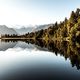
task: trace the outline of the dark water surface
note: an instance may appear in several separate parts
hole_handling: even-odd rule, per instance
[[[80,56],[79,51],[80,49],[79,44],[75,44],[77,45],[77,49],[76,46],[74,44],[69,45],[69,43],[63,42],[65,43],[60,43],[60,45],[57,41],[56,44],[57,45],[50,43],[44,46],[43,45],[41,41],[40,44],[37,42],[34,44],[27,43],[25,42],[18,41],[14,42],[0,42],[0,80],[80,80],[80,65],[79,67],[80,63]]]

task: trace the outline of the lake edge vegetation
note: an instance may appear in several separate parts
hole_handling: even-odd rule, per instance
[[[41,39],[45,40],[47,42],[49,40],[54,40],[69,41],[80,41],[80,10],[78,7],[77,9],[74,13],[74,11],[72,11],[69,19],[65,18],[65,20],[59,23],[55,22],[56,23],[51,25],[46,29],[42,29],[37,31],[31,32],[29,34],[29,32],[23,35],[16,35],[18,34],[8,35],[10,34],[1,35],[1,39],[10,39],[8,38],[12,39],[10,38],[14,39],[18,39],[16,38],[23,39],[35,39],[33,40]]]

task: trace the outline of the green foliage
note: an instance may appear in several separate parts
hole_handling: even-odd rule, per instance
[[[50,25],[50,27],[46,29],[43,30],[42,28],[41,30],[29,33],[27,33],[24,35],[19,36],[15,35],[14,34],[10,36],[11,35],[3,35],[6,37],[18,37],[29,38],[33,38],[38,39],[42,38],[42,39],[46,38],[47,35],[47,41],[49,37],[49,39],[51,39],[55,38],[59,40],[60,39],[69,39],[73,40],[75,38],[79,35],[80,35],[80,9],[79,8],[75,11],[77,12],[72,11],[71,14],[70,18],[68,20],[66,17],[64,21],[59,23],[59,25],[56,21],[55,24],[51,25],[53,26]]]

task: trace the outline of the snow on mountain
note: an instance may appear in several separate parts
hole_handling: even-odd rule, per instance
[[[43,25],[38,25],[35,30],[36,31],[43,29],[43,30],[49,28],[51,26],[53,26],[53,24],[47,24]]]
[[[5,25],[0,25],[0,34],[21,34],[19,35],[25,34],[29,32],[30,34],[30,32],[34,32],[42,29],[46,29],[51,26],[53,25],[51,24],[47,24],[43,25],[39,25],[31,26],[33,25],[26,26],[22,26],[18,25],[18,27],[20,27],[22,28],[17,28],[17,26],[14,27],[14,28],[9,28]],[[15,28],[15,27],[16,27],[16,28]]]
[[[29,26],[22,26],[24,27],[19,26],[22,28],[14,28],[15,31],[19,34],[25,34],[29,32],[30,34],[30,32],[34,32],[42,29],[46,29],[51,26],[53,25],[51,24],[47,24],[45,25],[41,25]]]
[[[29,33],[34,31],[35,29],[35,27],[29,27],[25,28],[27,27],[23,27],[19,29],[15,29],[15,31],[19,34],[25,34],[29,32]]]
[[[9,28],[5,25],[0,25],[0,34],[17,34],[17,33],[13,28]]]

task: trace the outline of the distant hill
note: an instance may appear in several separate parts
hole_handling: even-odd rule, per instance
[[[6,34],[17,34],[17,33],[13,28],[9,28],[5,25],[0,25],[0,34],[3,34],[1,35]]]
[[[45,25],[41,25],[29,26],[25,27],[27,26],[23,26],[22,28],[18,29],[14,28],[15,31],[19,34],[25,34],[29,32],[29,33],[41,30],[42,29],[46,29],[51,26],[53,25],[51,24],[47,24]]]
[[[36,26],[35,32],[36,31],[40,31],[38,30],[44,29],[42,30],[49,28],[51,26],[53,26],[53,24],[46,24],[44,25],[40,25]]]
[[[5,25],[0,25],[0,34],[21,34],[19,35],[25,34],[29,32],[29,33],[37,31],[42,29],[46,29],[51,25],[53,24],[47,24],[45,25],[41,25],[29,26],[25,27],[27,26],[22,26],[22,28],[17,29],[19,28],[9,28]]]
[[[19,34],[24,34],[30,32],[32,32],[34,29],[34,27],[29,27],[25,28],[27,27],[23,27],[19,29],[14,28],[16,29],[13,29]]]

